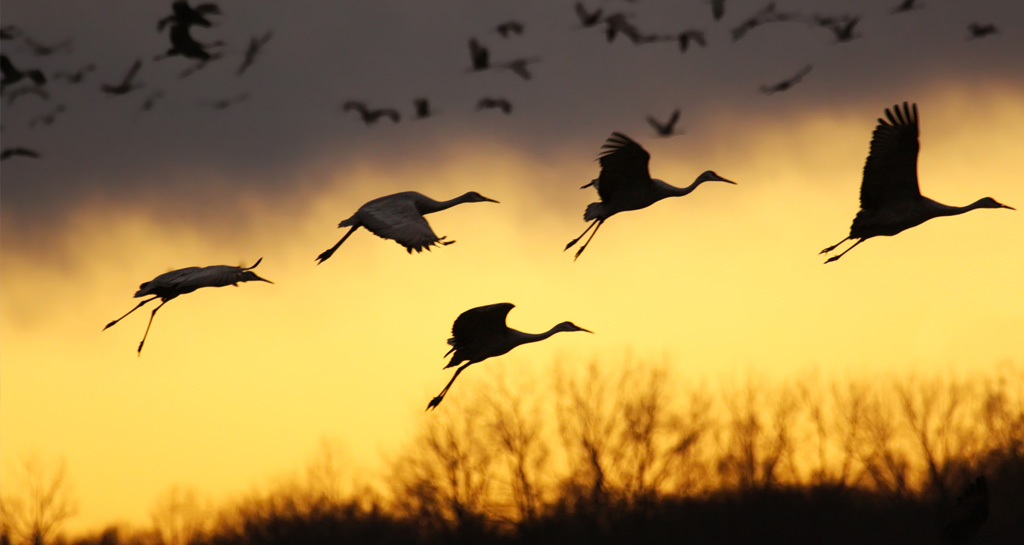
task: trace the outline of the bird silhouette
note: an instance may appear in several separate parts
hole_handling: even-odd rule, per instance
[[[997,27],[993,24],[970,23],[968,27],[969,34],[968,39],[977,39],[986,37],[997,33],[998,31]]]
[[[680,117],[680,110],[677,107],[666,122],[662,123],[651,116],[646,117],[647,122],[653,127],[658,136],[663,137],[671,136],[682,133],[676,133],[675,126]]]
[[[273,31],[268,31],[261,36],[255,36],[251,38],[244,55],[243,60],[236,73],[237,76],[241,76],[253,63],[261,50],[270,40],[273,36]]]
[[[67,39],[52,45],[47,45],[36,41],[26,34],[23,39],[23,43],[31,50],[34,55],[39,56],[48,56],[65,49],[69,51],[71,50],[72,39]]]
[[[520,58],[507,62],[496,65],[496,68],[509,70],[525,80],[531,80],[531,74],[529,70],[529,64],[537,63],[541,60],[536,57],[531,57],[529,58]]]
[[[143,87],[143,84],[134,82],[143,62],[139,59],[134,62],[119,84],[102,84],[101,89],[106,93],[112,95],[122,95]]]
[[[763,94],[770,95],[779,92],[787,91],[802,80],[812,69],[812,65],[807,65],[792,76],[779,82],[769,85],[761,85],[760,90]]]
[[[471,63],[471,67],[470,71],[482,71],[490,68],[490,59],[489,50],[481,44],[475,38],[471,38],[469,44]]]
[[[593,11],[588,11],[584,5],[580,2],[576,2],[574,5],[575,12],[580,22],[582,28],[587,28],[594,27],[602,21],[603,9],[598,8]]]
[[[209,44],[202,44],[193,38],[190,31],[190,25],[184,24],[176,23],[171,26],[169,35],[171,43],[171,47],[164,53],[160,55],[154,56],[153,60],[161,60],[173,56],[177,56],[204,61],[214,60],[221,56],[209,53],[206,48],[224,44],[220,41],[213,42]]]
[[[1013,208],[986,197],[966,206],[956,207],[942,204],[921,195],[917,175],[917,160],[919,149],[919,120],[916,104],[910,106],[905,101],[901,109],[898,104],[884,111],[887,121],[879,118],[871,140],[870,151],[864,167],[860,196],[861,207],[852,223],[849,236],[819,253],[826,254],[834,250],[846,240],[857,241],[840,254],[829,258],[825,263],[836,261],[863,241],[876,236],[892,236],[933,218],[956,215],[980,208]]]
[[[14,90],[7,93],[7,103],[10,105],[14,104],[16,100],[23,96],[33,95],[38,97],[43,100],[50,100],[50,95],[45,86],[43,85],[34,84],[30,86],[23,86],[15,88]]]
[[[603,222],[618,212],[642,209],[664,198],[687,195],[702,183],[709,181],[720,181],[732,184],[736,183],[709,170],[701,173],[690,186],[683,188],[673,186],[661,180],[651,178],[648,171],[649,153],[641,146],[622,133],[613,132],[603,145],[599,160],[601,170],[598,178],[580,188],[595,186],[602,201],[589,204],[584,212],[584,220],[592,222],[581,235],[568,243],[565,250],[573,246],[593,227],[594,232],[578,250],[574,259],[578,258],[590,242]]]
[[[713,20],[718,21],[723,18],[725,10],[725,0],[710,0],[712,12]]]
[[[919,0],[902,0],[899,4],[891,9],[889,13],[895,14],[902,13],[923,8],[924,6],[917,1]]]
[[[208,15],[217,15],[221,14],[219,7],[214,3],[207,3],[199,4],[194,8],[189,5],[187,1],[179,0],[172,3],[172,14],[165,17],[159,20],[157,26],[158,30],[162,30],[167,24],[186,26],[196,25],[204,27],[212,27],[212,22],[205,17]]]
[[[48,126],[53,124],[56,120],[57,116],[67,110],[67,107],[63,104],[59,104],[47,112],[34,117],[30,120],[29,125],[30,128],[40,125]]]
[[[349,100],[342,105],[342,110],[347,112],[350,111],[356,111],[366,126],[376,123],[381,117],[386,117],[395,123],[399,122],[401,117],[399,112],[395,109],[389,108],[369,109],[365,103],[359,101]]]
[[[149,281],[141,284],[134,297],[138,298],[153,294],[153,297],[143,301],[125,314],[107,324],[102,330],[106,330],[142,306],[156,299],[161,299],[161,302],[152,312],[143,337],[138,347],[139,356],[156,313],[164,304],[180,295],[187,294],[204,287],[220,287],[230,285],[237,286],[239,282],[254,281],[271,282],[250,271],[260,264],[262,257],[251,266],[246,268],[234,266],[220,265],[201,267],[189,267],[171,271],[160,275]]]
[[[510,21],[504,22],[498,25],[495,29],[503,38],[507,38],[512,35],[520,35],[523,33],[525,25],[521,22],[512,20]]]
[[[832,17],[828,16],[822,17],[815,17],[814,22],[817,26],[830,30],[836,38],[836,43],[842,43],[851,41],[861,35],[854,31],[860,20],[860,17],[846,16]]]
[[[26,78],[30,80],[36,85],[44,85],[46,82],[46,76],[38,69],[23,70],[17,69],[6,55],[0,55],[0,86],[0,90],[8,86],[17,83]]]
[[[0,161],[4,161],[17,156],[32,158],[39,158],[40,156],[39,152],[29,148],[21,147],[10,147],[4,148],[0,152]]]
[[[476,110],[478,111],[486,109],[500,109],[504,114],[509,115],[512,111],[512,106],[511,102],[504,98],[484,97],[479,99],[476,106]]]
[[[955,506],[941,532],[942,543],[946,545],[961,545],[970,543],[980,530],[989,515],[989,499],[986,478],[982,475],[977,477],[974,481],[965,488],[961,495],[957,497]]]
[[[681,51],[685,53],[688,49],[691,43],[695,43],[702,47],[706,47],[707,44],[705,34],[699,30],[688,30],[680,33],[675,37],[679,44]]]
[[[514,306],[510,303],[500,303],[473,308],[464,312],[455,320],[452,329],[452,336],[447,342],[452,347],[445,356],[454,353],[444,369],[460,366],[442,391],[428,403],[427,410],[437,408],[460,373],[471,365],[492,357],[503,355],[520,345],[544,340],[559,332],[571,332],[575,331],[592,332],[567,321],[559,323],[544,333],[532,334],[509,328],[506,324],[507,315]]]
[[[434,114],[429,101],[427,98],[417,98],[413,100],[416,119],[424,119],[430,117]]]
[[[393,240],[406,248],[407,252],[428,250],[437,245],[448,245],[454,243],[436,235],[423,215],[445,210],[462,203],[487,202],[499,202],[474,192],[469,192],[447,201],[436,201],[418,192],[408,191],[380,197],[370,201],[361,206],[351,217],[340,222],[337,227],[350,227],[349,231],[333,246],[319,255],[316,259],[318,265],[330,258],[346,239],[361,226],[380,237]]]
[[[70,84],[77,84],[82,82],[87,74],[95,70],[96,68],[95,64],[90,63],[75,71],[59,71],[53,74],[53,78],[56,80],[65,80]]]
[[[24,35],[24,33],[20,28],[15,25],[2,25],[0,28],[0,40],[11,40],[16,39]]]

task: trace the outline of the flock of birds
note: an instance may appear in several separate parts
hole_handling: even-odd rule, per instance
[[[852,224],[849,236],[820,252],[827,255],[848,239],[855,242],[840,254],[830,257],[825,263],[836,261],[865,240],[878,236],[892,236],[933,218],[956,215],[980,208],[1012,208],[986,196],[966,206],[948,206],[923,196],[919,189],[916,169],[919,146],[919,130],[917,106],[905,103],[887,109],[874,130],[861,184],[861,207]],[[736,184],[710,170],[703,172],[687,187],[678,187],[650,176],[648,166],[650,155],[644,148],[624,134],[615,131],[601,147],[599,176],[580,188],[595,187],[601,200],[587,206],[583,220],[591,222],[581,235],[567,243],[566,251],[593,229],[590,237],[577,251],[574,259],[579,257],[605,220],[620,212],[643,209],[663,199],[688,195],[704,182],[715,181]],[[464,203],[497,202],[474,191],[445,201],[437,201],[418,192],[406,191],[370,200],[337,226],[349,228],[339,241],[316,257],[317,265],[329,259],[360,226],[381,238],[393,240],[412,253],[455,243],[435,233],[424,216]],[[446,367],[458,366],[450,382],[428,405],[428,410],[438,406],[460,373],[469,366],[489,358],[502,355],[519,345],[543,340],[559,332],[589,331],[570,322],[563,322],[540,334],[526,333],[507,327],[506,316],[513,307],[512,303],[500,303],[469,309],[456,318],[449,341],[452,357]],[[134,297],[152,296],[104,328],[110,327],[148,302],[161,298],[161,303],[153,311],[138,350],[139,355],[156,312],[171,299],[202,287],[219,287],[247,281],[268,281],[251,272],[261,260],[245,268],[222,265],[184,268],[163,274],[141,285]]]

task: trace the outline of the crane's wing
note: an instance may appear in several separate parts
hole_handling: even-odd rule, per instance
[[[420,252],[440,242],[439,237],[435,234],[426,220],[417,209],[413,201],[405,197],[401,193],[376,199],[360,207],[356,215],[363,226],[376,235],[383,238],[394,240],[410,251],[414,250]]]
[[[625,193],[632,193],[652,183],[648,170],[649,154],[645,149],[625,135],[614,131],[602,147],[602,151],[599,157],[601,169],[598,180],[597,188],[602,201],[614,201],[618,195]]]
[[[480,338],[497,335],[507,329],[506,322],[507,315],[514,306],[510,303],[499,303],[474,308],[463,312],[455,321],[452,328],[454,342],[449,342],[456,348],[473,342]]]
[[[179,274],[170,281],[172,286],[182,293],[186,293],[202,287],[220,287],[253,280],[262,280],[253,273],[248,272],[246,268],[226,265],[217,265],[204,267],[194,267],[173,272]],[[190,271],[186,274],[180,274],[183,271]]]
[[[134,78],[140,69],[142,64],[141,59],[137,59],[130,68],[125,76],[122,81],[125,85],[129,84]]]
[[[919,198],[920,194],[917,176],[917,160],[919,149],[919,133],[918,116],[916,104],[909,106],[905,101],[901,107],[897,105],[885,111],[886,120],[880,118],[874,131],[870,147],[870,152],[864,167],[860,199],[862,209],[867,210],[889,206],[893,204]]]

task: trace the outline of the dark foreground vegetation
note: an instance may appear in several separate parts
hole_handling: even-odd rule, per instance
[[[810,375],[794,383],[720,388],[673,386],[664,370],[633,366],[614,374],[594,366],[574,375],[561,368],[551,389],[522,383],[510,388],[500,378],[478,396],[464,388],[448,405],[425,417],[422,433],[391,464],[391,471],[379,484],[354,486],[328,447],[311,463],[304,478],[216,509],[203,508],[193,492],[174,489],[157,503],[149,529],[111,528],[90,536],[71,539],[32,525],[31,502],[5,497],[3,543],[33,543],[178,545],[464,543],[533,544],[603,543],[796,544],[1024,544],[1024,381],[1019,369],[985,377],[825,383]]]

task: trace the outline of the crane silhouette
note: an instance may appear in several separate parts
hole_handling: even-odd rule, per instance
[[[141,68],[142,64],[141,59],[137,59],[132,65],[121,81],[116,84],[104,84],[100,87],[104,92],[110,95],[122,95],[143,87],[143,84],[135,82],[135,78]]]
[[[454,243],[436,235],[424,217],[427,214],[444,210],[463,203],[484,202],[499,202],[474,192],[469,192],[447,201],[437,201],[417,192],[407,191],[381,197],[370,201],[361,206],[351,217],[340,222],[338,227],[351,227],[349,231],[333,246],[316,257],[317,265],[327,260],[353,232],[362,226],[379,237],[396,241],[410,253],[414,250],[419,252],[437,245],[448,245]]]
[[[681,111],[677,107],[666,122],[661,122],[652,116],[647,116],[646,119],[659,137],[667,137],[682,133],[677,133],[675,127],[680,117]]]
[[[437,408],[460,373],[471,365],[492,357],[503,355],[520,345],[544,340],[557,333],[578,331],[591,332],[568,321],[561,322],[545,332],[535,334],[527,333],[510,328],[506,324],[507,315],[515,305],[506,302],[477,307],[463,312],[455,321],[452,328],[452,336],[447,342],[452,347],[445,356],[454,353],[444,369],[460,366],[442,391],[428,403],[427,410]]]
[[[675,187],[659,179],[651,179],[648,169],[650,155],[645,149],[622,133],[613,132],[603,145],[599,160],[601,170],[598,178],[580,188],[595,186],[602,201],[589,204],[584,212],[584,220],[592,222],[581,235],[568,243],[565,250],[573,246],[593,227],[593,233],[575,254],[575,260],[580,256],[605,220],[619,212],[642,209],[665,198],[688,195],[702,183],[709,181],[719,181],[736,184],[710,170],[701,173],[691,185],[686,187]]]
[[[887,121],[879,118],[871,140],[870,151],[864,167],[860,196],[861,207],[850,228],[850,235],[839,242],[822,250],[819,254],[827,254],[847,240],[857,240],[854,244],[838,255],[829,258],[825,263],[836,261],[863,241],[876,236],[892,236],[933,218],[956,215],[980,208],[1013,208],[986,197],[966,206],[956,207],[942,204],[921,195],[918,183],[916,168],[919,146],[919,128],[917,106],[904,102],[901,109],[899,104],[885,110]]]
[[[260,277],[251,271],[263,261],[261,257],[251,266],[246,268],[234,266],[220,265],[201,267],[189,267],[171,271],[157,276],[152,280],[142,283],[133,297],[138,298],[153,294],[153,297],[143,301],[125,314],[107,324],[102,330],[106,330],[142,306],[156,299],[161,299],[161,303],[152,312],[143,337],[138,347],[138,354],[140,355],[156,312],[169,301],[180,295],[190,293],[202,287],[218,287],[230,285],[237,286],[239,282],[254,281],[272,282]]]
[[[0,89],[1,89],[18,82],[25,78],[29,79],[37,85],[44,85],[47,81],[43,72],[37,69],[25,70],[17,69],[6,55],[0,55],[0,73],[2,73],[2,79],[0,79]]]

